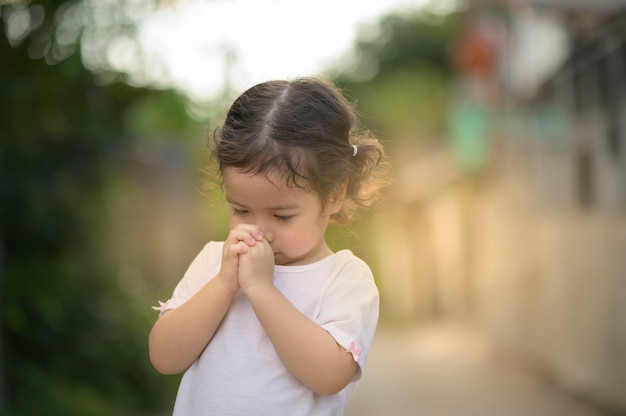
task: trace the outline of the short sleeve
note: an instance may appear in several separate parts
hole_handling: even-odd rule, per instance
[[[197,292],[210,280],[218,273],[221,265],[221,255],[223,243],[219,242],[209,242],[203,248],[190,265],[184,275],[175,288],[172,297],[162,305],[161,314],[166,310],[177,308],[183,304]]]
[[[357,380],[362,373],[371,346],[378,321],[379,313],[379,293],[370,269],[364,262],[353,255],[329,287],[324,297],[317,323],[334,337],[338,344],[351,353],[361,370],[357,376]]]

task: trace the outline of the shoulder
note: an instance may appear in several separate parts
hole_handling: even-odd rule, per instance
[[[332,264],[332,281],[329,290],[336,290],[340,287],[350,290],[370,292],[377,294],[378,292],[372,271],[368,264],[362,259],[357,256],[350,250],[340,250],[334,254],[331,264]]]
[[[193,280],[198,279],[205,280],[207,275],[213,273],[215,268],[219,268],[221,264],[223,242],[212,241],[205,244],[190,265],[184,277]]]
[[[367,263],[362,259],[354,254],[351,250],[345,249],[336,252],[334,256],[334,263],[339,266],[346,270],[354,271],[354,272],[362,274],[365,276],[371,276],[373,279],[373,275],[371,269]]]
[[[210,242],[205,244],[190,264],[182,278],[174,289],[174,293],[170,300],[170,308],[174,308],[179,306],[192,296],[216,274],[221,266],[221,254],[223,242]]]
[[[208,241],[203,247],[201,251],[201,255],[212,257],[216,255],[221,256],[222,251],[224,243],[223,241]]]

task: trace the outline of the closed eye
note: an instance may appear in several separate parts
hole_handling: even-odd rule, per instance
[[[274,215],[275,218],[280,222],[287,222],[293,218],[293,216],[286,216],[278,215]]]
[[[248,211],[247,210],[243,210],[236,208],[232,208],[232,211],[233,215],[237,216],[240,215],[244,215],[248,213]]]

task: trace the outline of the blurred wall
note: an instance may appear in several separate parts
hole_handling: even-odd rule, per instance
[[[492,60],[472,60],[477,55],[467,54],[459,78],[459,96],[451,111],[450,145],[433,151],[399,169],[399,181],[388,205],[394,221],[380,222],[378,231],[386,236],[380,254],[383,271],[383,304],[388,317],[398,320],[434,319],[458,319],[468,322],[501,345],[527,359],[549,382],[609,409],[626,410],[626,180],[626,36],[624,30],[626,8],[606,1],[607,9],[578,12],[566,2],[551,4],[555,7],[533,9],[533,0],[522,10],[477,8],[468,22],[480,33]],[[554,62],[535,67],[533,59],[543,60],[543,53],[532,54],[525,42],[535,28],[541,28],[545,45],[561,48]],[[519,64],[536,73],[519,78]],[[535,50],[543,44],[534,42]]]
[[[143,300],[145,307],[167,299],[193,259],[208,241],[221,238],[229,226],[218,195],[210,195],[205,183],[209,179],[198,174],[204,167],[198,166],[197,155],[205,153],[200,139],[192,145],[178,140],[155,140],[138,143],[124,150],[122,174],[107,199],[111,226],[104,246],[108,248],[112,262],[119,265],[118,278],[120,285],[129,295],[147,299]]]

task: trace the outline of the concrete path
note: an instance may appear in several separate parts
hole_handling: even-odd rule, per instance
[[[447,326],[437,326],[425,328],[391,329],[380,326],[367,363],[366,372],[346,410],[345,416],[603,416],[600,412],[552,388],[526,367],[497,357],[492,347],[469,332],[458,328]]]

